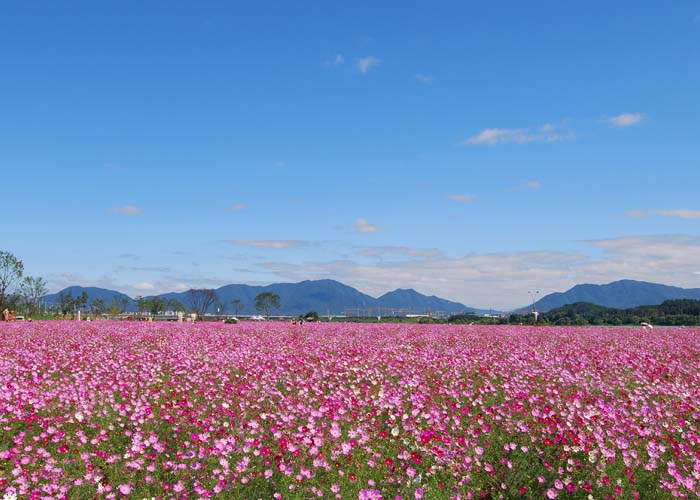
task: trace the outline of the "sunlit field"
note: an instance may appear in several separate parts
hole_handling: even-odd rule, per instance
[[[360,499],[505,498],[695,498],[700,492],[700,329],[541,328],[481,326],[242,323],[237,325],[66,321],[0,324],[0,498],[71,499],[112,498]]]

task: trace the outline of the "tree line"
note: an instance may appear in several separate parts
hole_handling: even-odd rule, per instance
[[[41,312],[42,301],[48,292],[47,282],[41,277],[24,275],[24,263],[9,251],[1,250],[0,255],[0,313],[6,309],[21,312],[27,317],[33,317]],[[192,289],[187,292],[185,304],[174,298],[152,297],[135,297],[137,313],[156,315],[162,314],[167,311],[178,312],[191,312],[202,318],[213,309],[219,316],[231,311],[237,316],[245,309],[241,299],[237,298],[226,304],[220,300],[214,289]],[[91,299],[84,290],[80,295],[74,296],[69,292],[58,294],[56,302],[52,304],[48,312],[65,318],[69,317],[74,318],[79,311],[98,317],[104,315],[117,316],[130,310],[131,301],[125,296],[114,296],[110,301],[97,297]],[[280,296],[271,292],[262,292],[255,297],[255,309],[268,317],[276,310],[280,308]]]
[[[642,323],[667,326],[700,326],[700,300],[684,299],[667,300],[660,305],[640,306],[628,309],[619,309],[606,307],[584,302],[580,302],[563,306],[541,314],[537,319],[537,324],[546,325],[575,325],[579,326],[592,325],[638,325]],[[447,322],[459,324],[471,323],[480,324],[535,324],[535,319],[533,313],[516,313],[507,316],[495,317],[486,317],[470,314],[453,315],[449,318]]]
[[[167,312],[182,313],[190,312],[196,314],[198,318],[204,318],[207,313],[214,311],[217,316],[225,315],[232,310],[237,317],[245,308],[241,300],[236,298],[230,302],[231,308],[225,303],[219,300],[218,294],[212,289],[190,289],[186,295],[186,304],[174,298],[136,296],[135,300],[136,312],[140,315],[147,315],[158,316]],[[64,317],[75,317],[77,311],[87,312],[97,317],[104,314],[115,316],[129,312],[131,302],[124,296],[116,296],[107,304],[103,298],[94,298],[88,303],[88,294],[84,291],[78,296],[74,297],[70,292],[58,294],[58,302],[51,307]],[[255,308],[267,317],[275,310],[280,308],[280,296],[271,292],[264,292],[255,296]]]

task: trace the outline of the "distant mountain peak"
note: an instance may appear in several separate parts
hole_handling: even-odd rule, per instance
[[[543,297],[536,303],[538,311],[545,312],[567,305],[582,302],[618,309],[626,309],[646,305],[658,305],[667,300],[678,299],[700,299],[700,289],[686,289],[678,287],[629,279],[623,279],[604,284],[577,284],[565,292],[556,292]],[[530,310],[531,306],[525,306],[518,311],[524,312]]]

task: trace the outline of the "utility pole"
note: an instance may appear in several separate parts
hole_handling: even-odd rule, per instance
[[[538,319],[539,313],[536,308],[536,302],[537,296],[539,293],[539,291],[535,291],[534,294],[532,291],[528,291],[529,294],[532,300],[532,312],[534,319],[535,324],[536,324]]]

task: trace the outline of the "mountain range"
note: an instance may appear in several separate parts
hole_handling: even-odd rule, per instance
[[[239,284],[226,285],[216,289],[218,300],[210,309],[210,313],[216,311],[217,304],[222,304],[226,313],[234,312],[233,300],[240,300],[239,312],[244,315],[256,314],[255,297],[262,292],[271,292],[280,296],[280,309],[274,313],[284,315],[300,315],[313,310],[322,315],[329,314],[337,315],[364,309],[363,315],[378,315],[378,308],[400,310],[404,313],[444,312],[448,314],[469,313],[486,313],[490,311],[471,307],[435,296],[427,296],[412,289],[397,289],[376,298],[361,292],[354,288],[334,280],[326,279],[293,283],[281,283],[262,286]],[[616,309],[627,309],[639,306],[660,304],[667,300],[678,299],[700,299],[700,288],[688,289],[660,284],[631,280],[621,280],[602,285],[590,284],[579,284],[566,291],[548,294],[535,302],[539,312],[546,312],[570,304],[584,302]],[[85,291],[90,301],[97,298],[108,304],[115,297],[126,302],[126,311],[137,311],[136,300],[118,291],[93,287],[71,286],[55,294],[50,294],[43,298],[48,305],[57,303],[59,293],[78,295]],[[176,299],[185,306],[189,305],[188,291],[167,293],[156,296],[165,299]],[[532,305],[513,311],[523,313],[530,312]],[[388,315],[389,311],[383,311],[382,315]]]
[[[650,305],[658,305],[667,300],[678,299],[700,299],[700,288],[686,289],[678,287],[633,280],[621,280],[602,285],[588,284],[579,284],[564,292],[558,292],[546,295],[536,302],[537,311],[546,312],[566,305],[583,302],[616,309],[627,309],[639,306]],[[518,312],[531,312],[532,306],[526,306],[518,310]]]
[[[402,309],[403,313],[420,313],[441,311],[448,314],[465,313],[481,313],[486,312],[435,296],[426,296],[412,289],[398,289],[376,298],[358,291],[354,288],[334,280],[325,279],[295,283],[281,283],[264,286],[256,286],[241,284],[226,285],[216,289],[217,301],[210,307],[209,312],[215,312],[219,304],[223,305],[223,310],[227,313],[234,313],[233,300],[240,300],[239,312],[244,315],[258,314],[255,308],[255,298],[259,293],[270,292],[280,296],[280,308],[273,313],[284,315],[301,315],[313,310],[322,315],[330,314],[337,315],[359,310],[365,310],[362,314],[371,315],[380,314],[377,308],[390,309]],[[136,300],[120,292],[103,288],[72,286],[57,293],[45,296],[44,300],[48,305],[57,304],[60,293],[78,296],[84,291],[88,296],[88,300],[101,299],[108,305],[116,296],[119,300],[126,299],[126,311],[137,311]],[[163,299],[176,299],[187,307],[189,303],[189,291],[166,293],[156,296]],[[391,313],[385,310],[381,314],[386,315]]]

